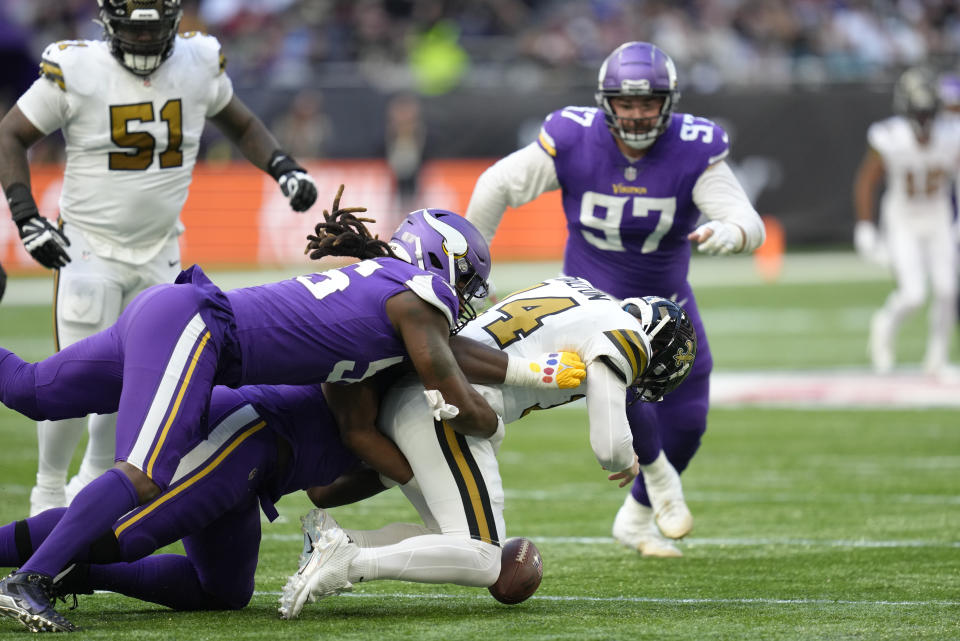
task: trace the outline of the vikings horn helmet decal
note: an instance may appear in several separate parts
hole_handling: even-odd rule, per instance
[[[653,44],[642,42],[627,42],[620,46],[605,59],[600,68],[595,98],[597,105],[604,113],[607,126],[627,145],[636,149],[648,148],[667,127],[680,96],[675,65],[669,56]],[[658,117],[641,119],[623,118],[617,116],[610,102],[611,97],[650,96],[664,98]],[[625,128],[626,122],[634,125]]]
[[[485,298],[488,290],[487,282],[491,265],[488,245],[480,232],[462,216],[443,209],[422,209],[409,214],[394,233],[389,244],[398,257],[425,270],[441,276],[456,292],[460,301],[459,325],[454,329],[458,330],[477,314],[469,302],[476,298]]]

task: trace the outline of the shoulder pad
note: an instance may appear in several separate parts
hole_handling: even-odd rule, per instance
[[[211,70],[214,76],[219,75],[225,71],[226,65],[226,58],[222,50],[221,45],[216,37],[197,31],[192,31],[177,35],[176,46],[185,48],[191,56],[201,61],[203,67]]]
[[[66,78],[64,68],[73,66],[77,60],[82,58],[85,52],[91,48],[92,42],[84,40],[66,40],[53,43],[47,46],[42,54],[39,69],[39,75],[49,80],[55,84],[63,91],[67,91]]]
[[[455,290],[441,278],[431,273],[422,273],[415,275],[405,283],[406,287],[423,300],[437,309],[445,316],[450,327],[454,327],[459,307],[459,302]]]
[[[614,346],[620,358],[608,356],[603,357],[604,362],[615,370],[628,386],[632,384],[646,369],[648,361],[647,349],[637,330],[625,329],[621,330],[612,330],[603,332],[604,337]]]
[[[560,153],[575,146],[578,142],[590,129],[597,118],[603,119],[602,113],[595,107],[568,106],[550,113],[544,121],[538,137],[538,143],[544,151],[554,158]]]

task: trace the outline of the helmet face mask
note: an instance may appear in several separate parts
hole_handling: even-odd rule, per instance
[[[137,75],[148,75],[155,71],[172,52],[173,47],[182,14],[181,0],[97,0],[100,8],[99,14],[111,52],[128,70]]]
[[[463,217],[449,211],[438,209],[424,209],[413,212],[407,216],[394,233],[389,244],[396,255],[403,260],[442,277],[456,292],[460,303],[458,321],[453,330],[458,331],[477,315],[471,303],[475,299],[486,298],[488,291],[488,280],[491,265],[489,249],[486,241],[477,229]]]
[[[620,46],[606,58],[600,68],[595,99],[598,106],[604,113],[606,124],[623,143],[634,149],[644,149],[652,145],[668,126],[674,109],[680,97],[675,66],[671,58],[653,44],[642,42],[629,42]],[[628,97],[655,98],[662,100],[658,115],[652,118],[626,118],[617,115],[612,99]]]
[[[622,307],[638,319],[642,329],[650,340],[652,351],[646,371],[631,385],[634,395],[634,400],[659,401],[683,382],[690,372],[696,357],[697,341],[695,330],[686,312],[675,302],[656,296],[646,296],[641,298],[629,298],[622,301]]]

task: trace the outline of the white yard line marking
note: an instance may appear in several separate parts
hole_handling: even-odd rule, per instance
[[[839,548],[861,548],[865,549],[886,548],[960,548],[960,541],[902,540],[827,540],[800,538],[748,537],[742,538],[732,537],[699,538],[695,537],[681,540],[682,545],[693,547],[700,546],[793,546]],[[613,545],[615,541],[609,537],[539,537],[531,535],[530,537],[538,544]],[[303,538],[301,534],[263,534],[262,540],[286,542],[291,541],[301,542]]]
[[[641,603],[671,605],[728,604],[741,605],[842,605],[865,606],[953,606],[960,605],[960,601],[950,600],[918,600],[900,601],[878,600],[824,599],[806,599],[800,598],[786,599],[764,598],[681,598],[635,597],[620,596],[616,597],[562,596],[535,596],[529,600],[550,601],[584,602]],[[446,599],[463,599],[490,600],[489,595],[427,594],[393,593],[367,593],[354,592],[341,594],[342,597],[359,598],[392,598],[433,600]],[[254,596],[279,596],[281,591],[255,591]]]

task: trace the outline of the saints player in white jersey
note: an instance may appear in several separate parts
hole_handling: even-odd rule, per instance
[[[856,223],[854,237],[855,249],[866,259],[890,263],[896,278],[897,286],[873,317],[870,328],[869,351],[874,369],[879,373],[890,372],[895,362],[896,335],[904,320],[923,305],[927,296],[928,279],[933,294],[929,315],[929,328],[923,368],[928,375],[939,376],[948,371],[948,354],[956,316],[957,282],[957,248],[952,226],[951,185],[960,164],[960,130],[955,120],[940,114],[936,76],[925,68],[912,68],[903,73],[894,87],[894,106],[896,115],[872,124],[867,132],[868,148],[857,173],[854,186]],[[884,181],[885,187],[880,204],[879,226],[874,220],[876,193]]]
[[[360,580],[388,579],[485,587],[495,583],[500,571],[500,545],[506,538],[503,514],[504,496],[496,455],[503,437],[502,428],[489,440],[458,435],[443,422],[451,407],[431,399],[416,381],[406,381],[392,387],[381,404],[377,426],[400,447],[413,469],[413,481],[400,487],[419,513],[424,525],[393,524],[376,531],[342,530],[324,510],[315,510],[304,518],[305,545],[299,572],[289,579],[280,601],[281,618],[295,618],[306,601],[336,594]],[[476,386],[506,424],[518,420],[533,410],[552,408],[586,396],[591,447],[599,463],[622,488],[640,472],[626,415],[627,391],[633,387],[637,398],[654,402],[681,383],[692,367],[697,349],[693,326],[679,305],[656,296],[619,302],[580,278],[555,278],[511,295],[469,323],[460,335],[513,355],[540,354],[549,349],[577,352],[586,366],[586,384],[575,389],[532,390],[510,385]],[[687,512],[676,472],[663,456],[642,469],[648,481],[669,475],[676,481],[674,492],[664,495],[650,494],[657,507]],[[331,404],[339,423],[357,420],[356,411],[370,404],[333,400]],[[329,507],[331,496],[314,487],[310,498]],[[469,345],[457,344],[458,360],[470,362]]]
[[[234,93],[218,40],[198,32],[176,35],[181,16],[181,0],[98,0],[106,39],[66,41],[51,44],[43,51],[39,77],[0,122],[0,180],[25,247],[41,265],[55,270],[55,340],[57,350],[114,324],[125,305],[148,286],[173,281],[181,269],[178,237],[183,230],[178,216],[186,199],[205,121],[210,118],[252,163],[275,178],[295,211],[305,211],[316,199],[316,187],[303,168],[281,150],[275,138]],[[65,486],[67,468],[83,430],[83,420],[40,423],[38,484],[31,493],[31,514],[68,503]],[[59,229],[40,215],[31,192],[27,148],[59,128],[66,141],[66,165],[61,196]],[[75,494],[83,485],[113,465],[115,417],[90,416],[90,440],[79,474],[71,480],[67,494]]]

